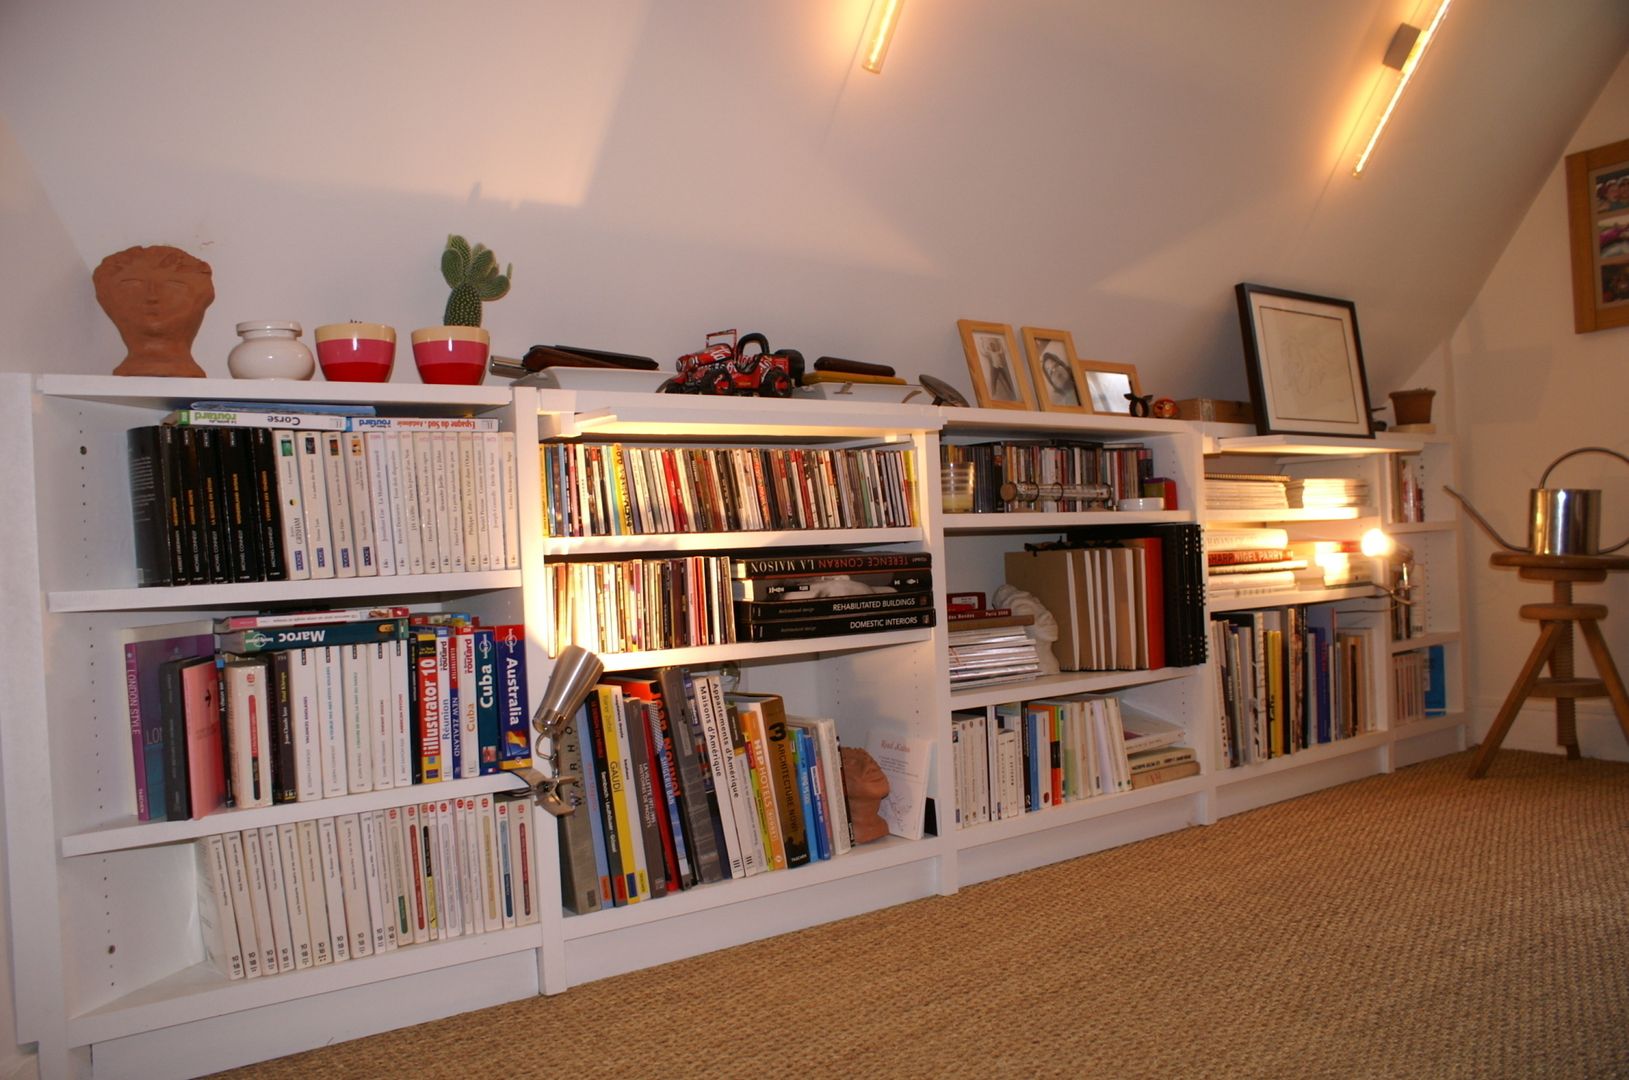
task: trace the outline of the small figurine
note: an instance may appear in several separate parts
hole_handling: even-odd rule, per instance
[[[1176,401],[1168,397],[1161,397],[1153,400],[1151,411],[1153,417],[1168,419],[1178,417],[1178,406]]]
[[[1041,675],[1051,675],[1060,673],[1060,668],[1053,650],[1053,643],[1059,638],[1059,629],[1056,619],[1046,608],[1036,596],[1009,584],[1004,584],[993,593],[993,603],[998,608],[1008,608],[1015,614],[1028,614],[1033,616],[1033,623],[1023,628],[1035,645]]]
[[[853,747],[843,747],[840,752],[841,756],[843,780],[853,839],[857,843],[865,843],[880,839],[888,834],[888,826],[879,813],[880,803],[888,795],[890,787],[888,778],[874,758],[866,750]]]
[[[128,352],[124,359],[113,371],[116,376],[202,377],[206,374],[191,356],[191,345],[200,328],[204,313],[215,297],[210,265],[172,246],[135,246],[105,257],[91,275],[97,301],[115,325]]]
[[[1135,417],[1150,417],[1153,394],[1140,395],[1128,392],[1123,396],[1130,402],[1129,415]]]

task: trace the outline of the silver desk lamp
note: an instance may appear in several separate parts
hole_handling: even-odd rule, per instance
[[[560,776],[558,770],[558,745],[560,736],[603,673],[603,664],[596,655],[578,646],[568,644],[557,658],[540,703],[531,721],[537,735],[538,756],[546,765],[546,775],[535,770],[521,770],[520,774],[531,783],[536,803],[552,814],[562,816],[573,811],[576,805],[567,801],[560,790],[565,784],[581,783],[580,776]]]

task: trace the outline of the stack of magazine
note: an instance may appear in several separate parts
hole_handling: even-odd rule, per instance
[[[1040,673],[1040,668],[1035,642],[1027,636],[1022,626],[999,627],[952,630],[948,631],[950,683],[953,689],[966,688],[1031,679]]]

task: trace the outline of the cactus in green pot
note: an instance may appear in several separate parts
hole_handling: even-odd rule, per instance
[[[445,309],[444,324],[451,326],[481,326],[483,302],[500,299],[507,294],[511,283],[512,264],[499,274],[494,252],[479,243],[472,248],[462,236],[450,235],[440,261],[443,277],[452,290]]]

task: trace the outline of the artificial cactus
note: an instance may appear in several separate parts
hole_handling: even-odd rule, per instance
[[[472,248],[463,237],[450,234],[440,260],[443,277],[452,290],[447,303],[444,316],[444,325],[481,326],[482,302],[501,299],[509,290],[512,272],[512,264],[499,274],[494,252],[479,243]]]

